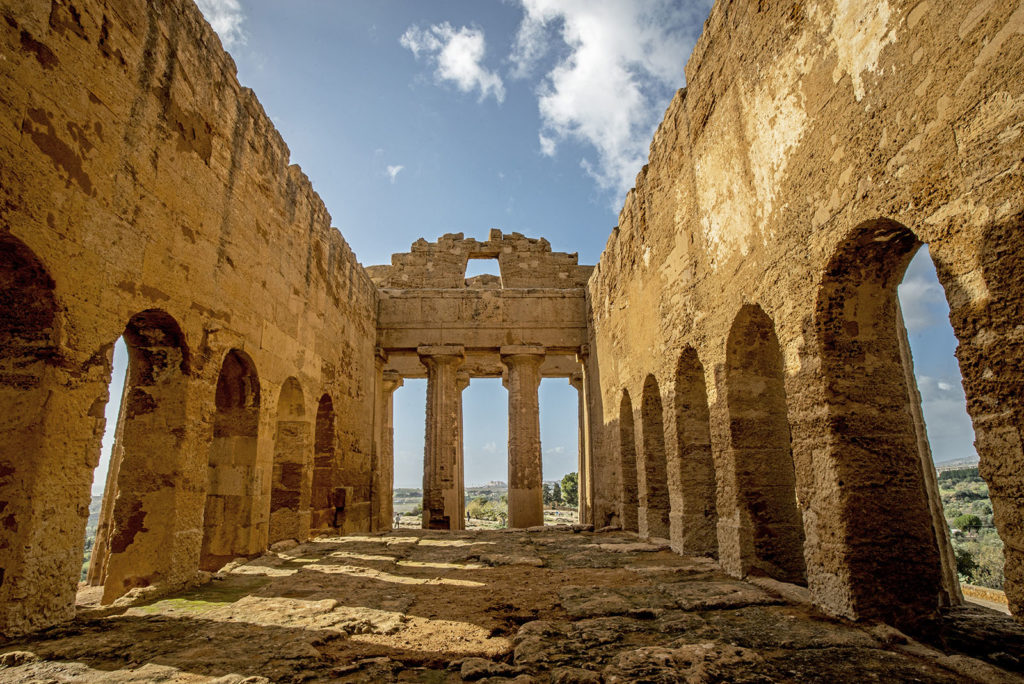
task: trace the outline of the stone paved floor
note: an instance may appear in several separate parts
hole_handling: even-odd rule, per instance
[[[856,625],[828,619],[803,603],[787,601],[768,582],[757,585],[727,577],[710,560],[679,557],[659,545],[640,542],[630,533],[596,533],[547,528],[543,531],[445,533],[402,530],[388,535],[321,539],[231,567],[197,589],[126,609],[82,612],[78,620],[0,649],[0,682],[204,682],[311,681],[678,682],[903,682],[1022,681],[1015,675],[964,655],[948,655],[907,638],[890,627]]]

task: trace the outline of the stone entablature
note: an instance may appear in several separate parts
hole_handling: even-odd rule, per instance
[[[563,350],[572,354],[587,341],[586,305],[583,290],[530,289],[512,290],[463,290],[424,289],[420,290],[382,290],[379,302],[378,345],[389,351],[412,350],[421,345],[460,344],[472,349],[495,349],[506,344],[533,344]]]
[[[435,242],[429,242],[422,238],[413,243],[410,252],[393,254],[391,265],[370,266],[366,269],[373,281],[381,288],[416,289],[429,288],[457,289],[532,288],[585,288],[594,266],[580,266],[576,253],[552,252],[549,242],[543,238],[529,238],[515,232],[507,234],[492,228],[486,241],[481,242],[473,238],[465,238],[462,233],[445,234]],[[465,277],[467,264],[470,259],[497,259],[500,270],[500,282],[493,276],[484,275],[469,279]]]

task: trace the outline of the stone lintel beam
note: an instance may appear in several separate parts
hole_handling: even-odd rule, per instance
[[[428,529],[462,529],[463,493],[458,478],[459,453],[461,449],[461,394],[457,387],[457,374],[464,360],[464,349],[460,345],[421,346],[416,350],[428,373],[423,492],[423,528]]]
[[[540,368],[544,360],[544,347],[522,345],[501,347],[501,360],[508,370],[509,412],[509,486],[508,493],[509,527],[522,528],[543,524],[543,501],[538,389],[541,377]]]

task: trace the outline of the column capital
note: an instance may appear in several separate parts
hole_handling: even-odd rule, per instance
[[[516,345],[507,345],[500,347],[499,353],[501,358],[504,363],[507,359],[512,359],[524,357],[529,358],[534,358],[542,361],[546,353],[546,348],[542,346]]]
[[[460,345],[429,345],[417,347],[417,353],[421,361],[425,363],[429,359],[438,362],[456,362],[460,365],[464,359],[464,347]]]
[[[582,372],[577,371],[570,375],[568,379],[571,386],[572,386],[578,391],[582,391],[583,387],[583,381],[584,377]]]
[[[470,376],[468,371],[461,370],[456,373],[456,388],[460,393],[468,387],[470,383]]]
[[[375,359],[377,363],[386,364],[388,360],[388,354],[386,350],[380,346],[375,346]]]
[[[590,352],[590,348],[588,344],[582,344],[579,348],[576,354],[576,361],[582,364],[587,362]]]
[[[396,390],[404,384],[404,380],[398,372],[393,370],[385,370],[382,375],[382,386],[385,392],[390,393]]]

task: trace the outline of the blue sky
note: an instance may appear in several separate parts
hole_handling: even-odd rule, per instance
[[[253,89],[327,207],[334,221],[364,265],[388,263],[393,252],[406,251],[414,240],[458,231],[483,240],[491,227],[549,239],[554,250],[579,253],[580,263],[596,263],[635,175],[645,162],[650,139],[676,89],[684,85],[683,67],[710,8],[712,0],[344,0],[199,0],[199,5],[236,61],[240,83]],[[972,440],[942,294],[927,256],[914,260],[901,290],[935,458],[939,461],[973,454]],[[498,381],[479,379],[465,391],[466,484],[507,479],[507,394]],[[576,469],[577,396],[566,379],[541,383],[544,479],[555,479]],[[425,381],[410,381],[395,394],[396,486],[420,486],[422,471]],[[118,346],[104,453],[110,450],[126,353]],[[103,489],[103,465],[95,478],[94,491]]]

